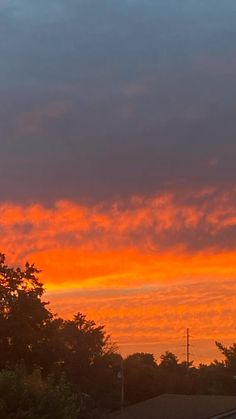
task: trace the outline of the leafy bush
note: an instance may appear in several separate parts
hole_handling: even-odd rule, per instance
[[[45,379],[42,378],[40,370],[36,370],[30,375],[25,373],[24,369],[20,368],[14,371],[4,370],[0,372],[0,418],[9,419],[77,419],[81,417],[78,396],[74,394],[65,379],[62,377],[59,382],[56,382],[52,375]]]

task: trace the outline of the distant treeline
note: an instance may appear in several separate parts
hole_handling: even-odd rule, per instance
[[[99,418],[102,412],[119,409],[121,399],[121,364],[124,372],[124,394],[125,404],[132,404],[165,393],[202,394],[236,394],[236,343],[228,348],[219,343],[215,343],[225,359],[220,362],[215,361],[208,365],[200,364],[197,368],[184,362],[179,362],[176,356],[170,352],[161,355],[159,365],[155,360],[153,355],[148,353],[136,353],[127,357],[123,362],[121,356],[112,345],[110,338],[106,334],[103,326],[98,326],[80,313],[76,314],[72,320],[65,320],[56,316],[50,311],[48,303],[43,302],[44,287],[38,278],[39,270],[33,265],[26,263],[24,269],[9,267],[6,263],[4,254],[0,254],[0,418],[9,419],[76,419]]]

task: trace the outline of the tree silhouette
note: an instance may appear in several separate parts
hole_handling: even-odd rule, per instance
[[[164,368],[170,371],[176,370],[176,369],[178,366],[178,359],[175,354],[171,353],[173,352],[166,351],[165,353],[161,355],[160,360],[161,360],[160,364],[159,364],[161,368]]]
[[[222,354],[224,355],[225,359],[225,363],[226,367],[232,371],[236,376],[236,343],[233,343],[231,346],[227,347],[223,345],[223,344],[219,342],[215,342],[217,347]]]
[[[5,262],[5,255],[0,253],[0,366],[12,365],[13,366],[20,362],[24,361],[29,366],[33,366],[37,361],[37,357],[38,347],[44,339],[45,326],[51,321],[52,315],[46,307],[47,303],[41,301],[44,290],[42,283],[39,281],[37,276],[39,272],[34,265],[26,264],[24,269],[16,268],[10,268]]]
[[[134,403],[151,398],[160,394],[160,385],[158,371],[158,367],[155,361],[153,354],[145,353],[136,353],[127,357],[124,364],[125,376],[125,396],[126,402]]]

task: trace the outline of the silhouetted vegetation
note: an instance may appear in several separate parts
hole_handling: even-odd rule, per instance
[[[31,374],[27,374],[24,368],[18,368],[15,370],[2,370],[0,373],[0,418],[19,419],[23,418],[36,419],[45,419],[49,418],[62,419],[75,419],[80,417],[80,406],[79,395],[72,391],[70,386],[66,381],[63,376],[57,382],[53,376],[49,376],[43,379],[40,370],[35,369]]]
[[[38,278],[39,272],[35,266],[27,263],[24,269],[8,267],[5,262],[5,256],[0,253],[0,368],[3,372],[3,379],[15,377],[20,385],[19,376],[11,375],[19,365],[24,365],[26,378],[40,370],[42,379],[46,386],[48,377],[54,377],[55,385],[59,384],[62,376],[66,378],[74,392],[81,396],[82,405],[92,405],[91,399],[97,405],[107,405],[106,400],[114,398],[115,390],[112,385],[115,381],[118,355],[114,354],[103,326],[97,326],[93,321],[87,320],[83,314],[77,313],[72,320],[66,320],[54,316],[48,308],[48,304],[42,301],[44,290],[43,285]],[[85,406],[81,406],[81,414],[73,417],[82,417],[82,411]],[[48,414],[47,418],[56,416]],[[6,401],[2,399],[3,406]]]
[[[159,364],[150,353],[136,353],[129,356],[121,363],[122,358],[112,346],[103,326],[98,326],[80,313],[76,314],[72,320],[65,320],[52,314],[47,303],[42,300],[44,288],[38,277],[39,272],[35,266],[27,263],[24,269],[10,267],[6,264],[4,255],[0,253],[0,417],[7,419],[20,418],[35,419],[39,418],[50,419],[75,419],[98,418],[103,409],[114,410],[120,407],[121,386],[120,371],[123,364],[125,387],[125,403],[130,404],[154,397],[163,393],[196,394],[213,394],[236,395],[236,343],[228,348],[217,342],[217,346],[224,358],[222,362],[215,361],[208,365],[201,364],[197,367],[178,360],[175,354],[167,351],[160,358]]]

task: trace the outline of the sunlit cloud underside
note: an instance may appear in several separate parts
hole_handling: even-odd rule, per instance
[[[184,335],[186,327],[190,327],[196,346],[193,356],[198,361],[209,360],[214,354],[214,340],[233,341],[235,332],[236,298],[235,289],[236,267],[236,248],[234,236],[236,221],[236,190],[233,186],[226,191],[219,188],[207,187],[201,189],[164,192],[151,197],[135,196],[122,200],[115,200],[94,205],[76,203],[71,201],[59,201],[49,207],[38,203],[27,205],[2,202],[0,207],[1,249],[8,255],[8,261],[14,264],[21,264],[28,259],[42,269],[41,277],[47,290],[46,297],[51,301],[53,311],[68,318],[78,311],[82,311],[98,322],[105,324],[107,330],[124,353],[136,350],[152,351],[157,355],[163,349],[173,349],[182,359],[184,355]]]

